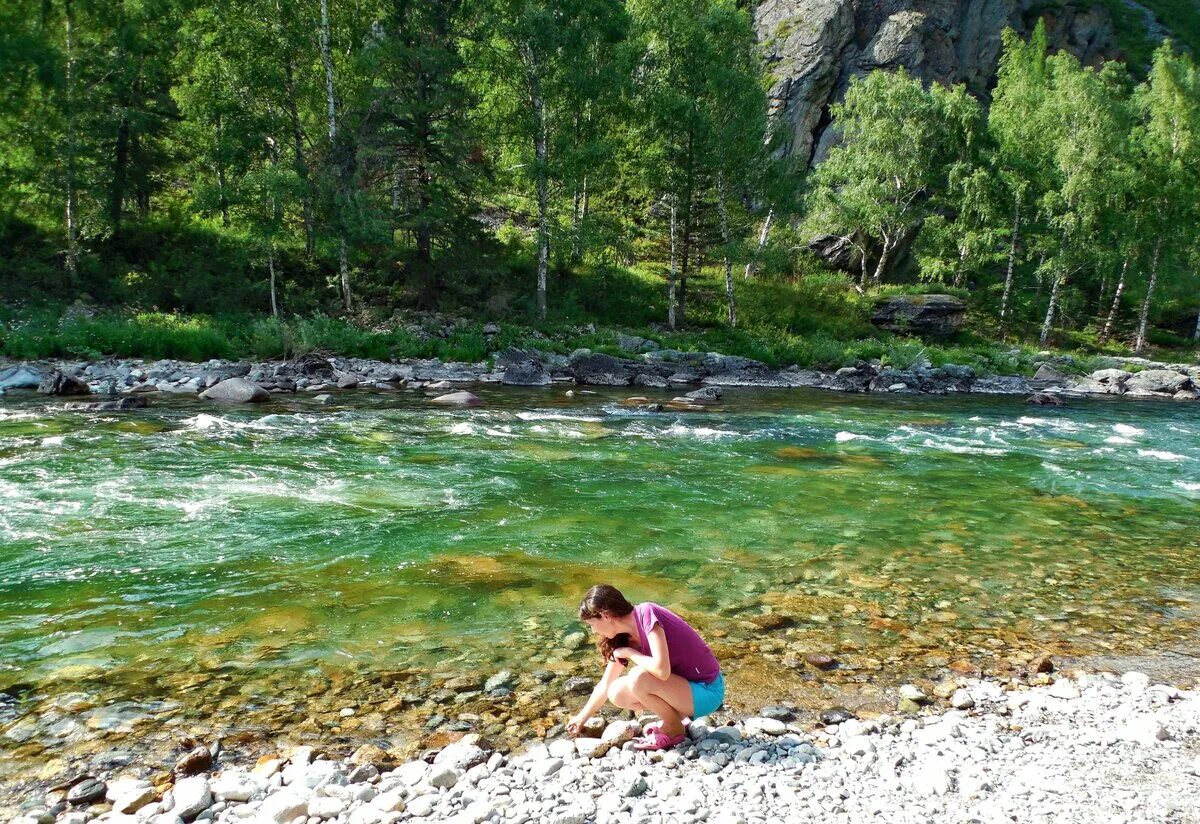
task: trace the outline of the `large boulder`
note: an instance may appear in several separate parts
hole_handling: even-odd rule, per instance
[[[932,337],[945,337],[951,335],[961,327],[965,319],[967,307],[964,302],[950,295],[931,294],[927,295],[898,295],[886,298],[877,303],[871,319],[872,323],[881,328],[893,332]]]
[[[572,355],[568,367],[576,382],[583,384],[611,386],[627,386],[631,384],[636,370],[633,363],[604,354],[587,352]]]
[[[244,378],[236,377],[224,380],[207,389],[200,393],[200,398],[230,403],[255,403],[267,401],[270,397],[270,393],[257,384]]]
[[[1124,385],[1127,392],[1147,392],[1173,394],[1188,387],[1191,381],[1189,376],[1172,370],[1164,369],[1147,369],[1133,374],[1126,380]]]
[[[52,370],[44,376],[37,389],[39,393],[47,395],[62,396],[89,395],[91,391],[86,383],[76,378],[67,375],[58,370]]]
[[[514,348],[510,348],[501,353],[496,359],[495,366],[503,371],[501,382],[507,385],[526,386],[539,386],[551,383],[551,377],[538,353]]]
[[[19,365],[0,371],[0,391],[12,389],[35,389],[42,383],[42,376],[41,372],[25,365]]]

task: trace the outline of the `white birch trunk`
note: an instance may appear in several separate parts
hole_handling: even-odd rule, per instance
[[[1007,269],[1000,312],[999,337],[1003,338],[1006,331],[1007,316],[1014,277],[1015,260],[1019,239],[1020,215],[1020,201],[1017,200],[1014,207],[1014,216],[1012,237],[1008,259]]]
[[[268,241],[267,252],[268,250],[268,264],[270,279],[270,295],[272,316],[278,319],[279,316],[276,285],[276,272],[274,264],[273,245],[273,241]]]
[[[673,332],[676,328],[676,287],[677,265],[676,238],[676,201],[672,195],[670,211],[670,253],[668,283],[668,325]]]
[[[1067,277],[1065,272],[1060,272],[1054,281],[1051,292],[1050,299],[1047,311],[1041,331],[1039,341],[1043,346],[1048,339],[1052,326],[1054,316],[1061,287]]]
[[[1112,328],[1115,318],[1125,286],[1129,263],[1128,257],[1126,257],[1116,286],[1114,295],[1110,309],[1103,327],[1099,336],[1099,343],[1106,343],[1110,337]]]
[[[757,259],[766,243],[773,218],[773,209],[770,209],[761,229],[757,246],[754,255],[747,263],[744,270],[744,280],[748,280],[753,273],[756,266]]]
[[[1156,284],[1162,246],[1161,236],[1156,243],[1151,266],[1150,276],[1140,315],[1139,325],[1134,348],[1135,352],[1140,354],[1146,344],[1146,331],[1149,312]]]
[[[66,127],[66,164],[65,187],[66,191],[65,222],[67,246],[66,265],[70,283],[73,287],[78,282],[78,209],[76,200],[75,171],[76,152],[73,102],[75,74],[75,63],[73,21],[73,0],[64,0],[66,61],[64,96]]]
[[[319,42],[325,77],[328,129],[328,136],[332,151],[337,133],[337,124],[333,66],[330,47],[330,30],[328,10],[328,0],[321,0],[321,28],[319,34]],[[339,278],[342,295],[346,311],[352,311],[352,301],[346,240],[340,226],[341,218],[339,213],[336,221],[339,226]],[[339,202],[343,195],[343,187],[345,183],[341,178],[341,168],[336,168],[335,173],[336,198]]]
[[[730,234],[723,174],[718,173],[718,206],[723,244],[723,260],[725,276],[725,284],[728,307],[728,321],[731,327],[736,327],[737,320],[732,271],[732,261],[730,255]]]

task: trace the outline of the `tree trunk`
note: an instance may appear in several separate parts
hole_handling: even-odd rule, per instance
[[[1139,326],[1134,348],[1135,352],[1140,354],[1145,345],[1148,316],[1156,284],[1162,245],[1161,236],[1156,242],[1151,267],[1150,276],[1140,315]]]
[[[73,96],[74,92],[75,70],[73,0],[64,0],[66,61],[64,92],[64,109],[66,124],[66,163],[65,182],[66,196],[65,215],[67,250],[66,263],[69,283],[73,287],[78,286],[78,209],[76,199],[75,176],[76,154]]]
[[[584,229],[584,224],[588,211],[588,179],[586,175],[582,177],[580,189],[576,190],[573,200],[572,252],[571,261],[576,264],[582,260],[582,236]]]
[[[332,153],[336,154],[337,125],[333,67],[330,48],[330,31],[328,11],[328,0],[321,0],[321,25],[319,40],[325,76],[328,128],[328,136]],[[335,224],[338,228],[339,252],[339,271],[341,290],[346,312],[352,311],[352,303],[348,262],[347,245],[342,225],[341,202],[345,197],[343,176],[340,161],[335,157],[335,199],[338,213],[335,217]]]
[[[1006,333],[1007,317],[1014,276],[1015,259],[1019,241],[1020,215],[1020,203],[1019,198],[1015,203],[1014,210],[1013,231],[1008,258],[1007,269],[1002,298],[1001,310],[1000,311],[999,336],[1002,340]]]
[[[1103,327],[1099,336],[1098,342],[1102,344],[1106,343],[1110,337],[1112,328],[1115,318],[1125,286],[1129,263],[1128,257],[1126,257],[1117,283],[1110,310]]]
[[[883,272],[885,271],[890,253],[893,248],[889,239],[885,233],[883,241],[883,247],[881,251],[880,258],[872,276],[872,285],[876,287],[881,286]]]
[[[289,117],[291,121],[295,171],[302,184],[301,197],[302,217],[305,233],[305,251],[311,257],[315,250],[315,234],[312,199],[309,183],[309,172],[304,147],[304,134],[296,100],[292,61],[289,57],[284,66],[286,99]]]
[[[272,316],[278,319],[279,314],[277,300],[276,281],[276,273],[274,264],[273,245],[273,241],[268,241],[267,249],[268,253],[268,265],[270,277],[270,295]]]
[[[547,276],[549,245],[547,141],[544,101],[540,93],[537,61],[529,47],[524,49],[530,100],[533,118],[535,159],[536,166],[537,228],[538,251],[537,258],[537,301],[539,318],[545,321],[547,313]]]
[[[744,270],[744,280],[748,280],[750,276],[754,273],[758,257],[761,253],[766,243],[773,218],[773,209],[770,209],[764,221],[761,229],[757,246],[754,254],[747,263]]]
[[[115,235],[119,235],[121,229],[126,178],[129,155],[129,149],[130,129],[127,117],[123,111],[117,132],[117,137],[114,145],[113,172],[112,182],[109,192],[109,219]],[[122,111],[126,107],[122,99]]]
[[[348,312],[353,310],[349,274],[347,246],[346,240],[343,236],[339,242],[339,266],[341,290],[345,308]]]
[[[223,154],[223,129],[220,114],[218,114],[215,123],[216,149],[216,171],[218,186],[218,197],[223,227],[228,228],[230,224],[229,203],[227,192],[227,182],[224,165]]]
[[[670,211],[670,255],[668,279],[668,326],[673,332],[676,328],[676,265],[677,261],[676,250],[676,201],[672,195]],[[1198,320],[1198,328],[1200,328],[1200,320]]]
[[[1053,319],[1062,285],[1066,281],[1067,277],[1066,272],[1060,272],[1054,281],[1051,292],[1049,304],[1042,328],[1039,340],[1040,344],[1044,345],[1048,338],[1052,327]]]
[[[718,207],[723,245],[723,261],[725,276],[725,283],[728,306],[728,321],[731,327],[736,327],[737,320],[732,271],[732,262],[730,254],[730,234],[725,193],[723,174],[718,173]]]

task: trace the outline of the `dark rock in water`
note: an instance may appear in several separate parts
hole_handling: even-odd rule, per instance
[[[80,805],[93,803],[104,798],[107,787],[103,781],[89,776],[80,781],[70,788],[67,794],[67,801],[72,804]]]
[[[0,371],[0,390],[19,389],[36,389],[40,384],[43,377],[40,372],[25,365],[19,365]]]
[[[923,336],[942,337],[951,335],[959,329],[965,320],[967,305],[954,296],[932,294],[928,295],[898,295],[884,299],[876,305],[871,321],[874,325],[889,331]]]
[[[1048,406],[1064,406],[1065,402],[1062,397],[1052,394],[1038,392],[1030,396],[1026,402],[1031,405]]]
[[[796,717],[796,713],[794,709],[786,706],[769,706],[764,708],[759,712],[759,716],[776,720],[787,722],[794,720]]]
[[[121,767],[127,766],[135,761],[135,756],[132,751],[115,749],[96,755],[90,763],[91,767],[98,770],[109,770]]]
[[[593,679],[581,676],[576,676],[567,679],[564,685],[564,689],[568,694],[579,695],[583,695],[588,693],[593,689],[595,682]]]
[[[579,353],[572,356],[569,362],[568,369],[578,383],[593,385],[618,386],[627,386],[631,384],[636,364],[607,355],[596,353]]]
[[[795,621],[793,617],[784,614],[771,612],[763,614],[749,616],[748,620],[761,630],[768,631],[773,631],[788,628],[795,625]]]
[[[517,349],[510,348],[501,354],[496,360],[496,366],[503,369],[504,373],[501,382],[506,385],[527,386],[537,386],[548,385],[551,381],[551,377],[542,360],[537,354]]]
[[[209,747],[198,745],[180,758],[176,763],[173,770],[177,776],[188,776],[197,774],[207,771],[212,764],[213,758]]]
[[[88,395],[90,390],[86,383],[78,379],[64,374],[58,370],[52,370],[42,380],[38,386],[37,391],[41,394],[57,396]]]
[[[542,684],[546,684],[553,680],[555,676],[552,670],[545,669],[534,670],[532,675],[535,680]]]
[[[856,718],[855,714],[847,708],[835,706],[821,712],[820,717],[821,722],[826,725],[840,724],[848,720]]]
[[[73,404],[66,407],[71,410],[91,412],[112,411],[125,411],[135,409],[145,408],[149,406],[149,400],[143,395],[137,395],[124,397],[118,400],[84,404]]]
[[[715,402],[721,400],[724,391],[718,386],[707,386],[702,388],[685,393],[685,397],[700,402]]]
[[[224,380],[200,393],[200,397],[207,400],[213,400],[231,403],[255,403],[269,400],[271,394],[260,386],[244,378],[235,377]]]
[[[424,727],[428,730],[432,730],[438,728],[448,720],[444,715],[439,714],[435,714],[426,721]]]
[[[811,653],[805,656],[805,661],[811,666],[819,670],[826,671],[831,670],[838,666],[838,661],[831,656],[819,653]]]

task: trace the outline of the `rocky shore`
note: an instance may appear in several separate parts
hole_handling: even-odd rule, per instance
[[[686,744],[667,752],[637,753],[629,743],[645,719],[592,720],[581,739],[531,740],[510,752],[495,751],[479,735],[467,735],[416,760],[396,765],[379,748],[364,744],[348,757],[285,741],[251,765],[201,745],[181,758],[174,773],[157,773],[147,766],[81,776],[25,799],[14,824],[184,824],[207,822],[270,824],[396,824],[403,821],[583,824],[587,822],[650,822],[911,821],[1200,822],[1200,692],[1152,683],[1146,675],[1074,672],[1039,676],[1035,686],[960,675],[931,698],[914,685],[903,685],[896,696],[900,711],[862,719],[845,710],[828,710],[818,722],[801,722],[788,707],[765,707],[758,716],[733,719],[720,714],[692,723]]]
[[[474,395],[460,390],[475,383],[533,387],[553,385],[603,386],[653,390],[713,388],[713,393],[696,392],[676,400],[683,407],[719,397],[719,387],[813,388],[845,392],[948,394],[953,393],[1002,394],[1052,396],[1120,395],[1125,397],[1194,400],[1200,397],[1200,365],[1159,363],[1137,358],[1110,358],[1106,366],[1087,375],[1072,375],[1063,363],[1047,359],[1031,379],[1020,376],[980,375],[967,365],[946,364],[936,367],[924,360],[904,370],[868,361],[829,372],[795,367],[773,368],[762,362],[737,356],[658,349],[653,341],[622,336],[621,347],[632,356],[622,357],[582,350],[566,355],[534,350],[507,349],[488,362],[465,363],[430,360],[390,362],[309,354],[286,361],[253,363],[213,360],[202,363],[116,359],[93,362],[65,361],[0,364],[0,392],[28,388],[53,396],[107,396],[85,408],[106,411],[147,405],[137,397],[170,392],[229,402],[267,401],[273,393],[307,393],[326,401],[332,392],[359,389],[382,391],[417,389],[444,393],[437,400],[450,404],[472,404]]]

